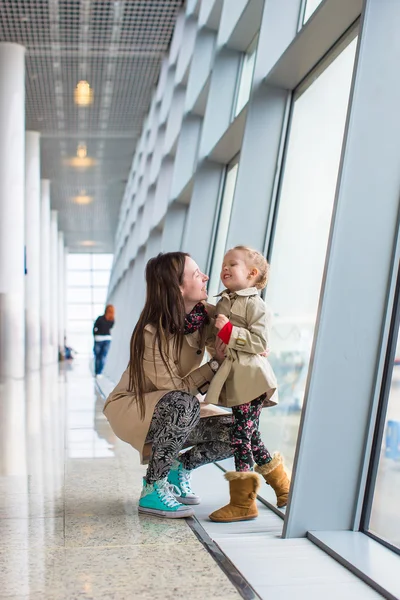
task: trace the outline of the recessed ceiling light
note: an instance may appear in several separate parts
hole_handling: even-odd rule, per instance
[[[85,143],[79,143],[77,147],[77,157],[81,159],[86,158],[87,156],[87,147]]]
[[[90,86],[88,82],[82,79],[77,85],[74,92],[74,97],[75,103],[79,106],[88,106],[92,104],[93,100],[93,91]]]
[[[77,153],[76,157],[73,157],[65,160],[65,164],[77,168],[83,169],[94,166],[98,163],[94,158],[87,156],[87,147],[85,143],[82,142],[77,145]]]
[[[80,158],[78,157],[71,157],[73,158],[69,158],[65,159],[64,163],[68,166],[74,167],[79,169],[85,169],[91,167],[96,166],[97,162],[95,158],[89,157]]]
[[[81,246],[90,247],[97,245],[95,244],[97,243],[92,240],[86,240],[81,242]]]
[[[77,195],[73,197],[73,201],[77,204],[82,205],[86,205],[90,204],[93,200],[93,197],[86,194],[86,191],[83,190]]]

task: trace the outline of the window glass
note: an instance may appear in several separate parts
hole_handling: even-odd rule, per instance
[[[279,403],[274,409],[263,410],[261,418],[261,429],[266,445],[272,450],[279,449],[284,455],[288,468],[292,467],[308,371],[333,206],[354,62],[356,43],[354,39],[294,102],[271,256],[271,275],[266,294],[266,301],[273,313],[270,341],[271,353],[269,357],[278,379]]]
[[[93,285],[96,286],[108,286],[110,274],[110,273],[109,269],[108,271],[93,271]]]
[[[76,304],[68,303],[67,310],[68,320],[83,319],[92,319],[92,312],[93,314],[92,304]]]
[[[306,5],[303,22],[303,24],[305,24],[320,4],[321,4],[322,0],[307,0]]]
[[[92,285],[92,275],[91,271],[68,271],[67,276],[67,283],[68,287],[72,286],[76,286],[89,287]]]
[[[67,291],[67,299],[68,303],[91,303],[92,299],[92,290],[90,287],[86,288],[73,287],[69,287]]]
[[[258,39],[258,34],[247,50],[243,57],[243,60],[240,71],[240,77],[235,109],[234,113],[234,117],[236,117],[247,103],[250,97],[251,87],[254,71]]]
[[[400,514],[399,510],[400,502],[400,341],[399,332],[397,332],[397,340],[396,351],[391,378],[391,384],[385,421],[384,434],[380,451],[379,463],[373,498],[371,515],[368,529],[374,534],[400,549]]]
[[[101,304],[94,304],[93,307],[93,317],[94,319],[104,314],[105,310],[105,306],[102,302]]]
[[[86,334],[90,333],[90,335],[92,334],[93,324],[93,319],[92,318],[85,320],[79,320],[69,319],[68,324],[69,334],[73,333]]]
[[[113,255],[111,254],[94,254],[93,257],[93,269],[96,270],[110,270],[112,266],[113,259]]]
[[[238,166],[238,162],[228,167],[221,204],[217,231],[216,235],[210,279],[208,289],[209,299],[212,304],[215,300],[214,297],[222,286],[220,282],[220,272],[225,251],[228,231],[237,176]]]
[[[100,287],[96,288],[93,288],[92,291],[93,297],[93,301],[96,303],[105,305],[107,294],[108,288],[106,287]]]
[[[107,297],[108,285],[113,258],[113,254],[89,254],[69,254],[67,262],[67,326],[66,330],[67,344],[81,354],[92,353],[93,343],[92,331],[94,320],[99,316],[103,314]]]
[[[67,260],[68,270],[90,270],[92,267],[92,254],[67,254]]]

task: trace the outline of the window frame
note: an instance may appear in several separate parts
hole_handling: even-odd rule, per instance
[[[221,220],[223,202],[228,174],[230,170],[237,164],[239,170],[240,156],[240,151],[234,157],[225,167],[221,181],[215,213],[214,225],[212,235],[208,260],[207,262],[206,273],[211,277],[214,261],[219,228]],[[229,229],[231,220],[234,201],[234,197],[233,195],[232,204],[232,209],[229,217],[229,221],[227,229],[229,237]],[[236,180],[234,194],[236,189],[237,181],[237,177]],[[226,241],[225,243],[225,250],[226,248]]]
[[[398,264],[395,277],[395,287],[392,312],[389,319],[390,322],[386,348],[382,348],[382,354],[384,357],[384,363],[379,396],[377,411],[375,418],[375,423],[372,444],[369,455],[369,464],[362,507],[360,522],[360,531],[364,534],[376,541],[400,556],[400,548],[368,529],[370,522],[377,479],[379,469],[381,448],[385,432],[386,417],[389,403],[397,341],[400,334],[400,259],[398,259]]]

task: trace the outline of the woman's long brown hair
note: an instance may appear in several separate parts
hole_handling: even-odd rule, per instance
[[[164,364],[172,378],[172,374],[168,364],[169,356],[164,353],[168,346],[167,340],[172,334],[174,338],[173,350],[175,360],[179,359],[184,337],[185,307],[180,287],[183,283],[185,263],[188,254],[181,252],[171,252],[169,253],[162,253],[148,261],[146,268],[146,284],[147,288],[145,305],[133,332],[130,344],[129,379],[128,391],[133,391],[139,404],[140,416],[144,420],[145,412],[145,403],[144,399],[145,387],[145,379],[143,365],[145,346],[144,327],[149,324],[155,328],[155,337],[153,351],[154,356],[156,343]]]

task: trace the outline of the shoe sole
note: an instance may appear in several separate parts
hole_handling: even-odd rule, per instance
[[[195,514],[193,509],[188,509],[184,511],[181,510],[173,512],[167,511],[162,511],[158,510],[139,506],[138,511],[139,513],[150,514],[157,517],[174,519],[181,518],[186,518],[191,517]]]
[[[187,505],[199,505],[201,501],[201,499],[199,498],[185,498],[181,496],[176,496],[176,500],[182,504]]]
[[[257,515],[253,517],[239,518],[235,518],[227,520],[221,520],[215,519],[210,516],[209,517],[210,520],[214,522],[221,523],[227,523],[234,522],[247,521],[254,520],[259,516]]]

